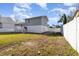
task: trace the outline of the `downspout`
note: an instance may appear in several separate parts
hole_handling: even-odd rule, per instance
[[[73,18],[76,16],[76,50],[77,52],[77,16],[76,15],[77,13],[78,10],[77,9],[77,5],[75,5],[77,11],[76,11]]]
[[[77,22],[77,16],[76,19],[76,52],[77,50],[77,25],[78,27]]]

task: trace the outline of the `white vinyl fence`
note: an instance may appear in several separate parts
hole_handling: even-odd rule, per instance
[[[73,20],[68,23],[64,25],[63,26],[63,34],[66,39],[73,48],[79,53],[79,17],[75,17]]]

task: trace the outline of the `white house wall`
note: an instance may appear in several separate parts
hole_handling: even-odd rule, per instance
[[[0,32],[14,32],[15,31],[15,27],[14,24],[2,24],[2,28],[0,28]]]
[[[76,18],[76,16],[73,20],[63,26],[63,30],[64,36],[66,39],[70,44],[73,48],[79,52],[79,17]]]
[[[47,26],[37,25],[35,26],[27,26],[27,32],[39,33],[42,33],[48,31],[48,27]]]
[[[15,26],[15,31],[18,32],[22,32],[22,29],[24,29],[20,26]]]

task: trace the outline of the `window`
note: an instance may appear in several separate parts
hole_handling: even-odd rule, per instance
[[[30,20],[27,20],[28,23],[30,23]]]
[[[0,28],[2,28],[2,23],[0,23]]]
[[[27,30],[27,27],[25,27],[23,28]]]

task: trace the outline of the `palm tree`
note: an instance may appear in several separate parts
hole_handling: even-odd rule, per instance
[[[58,22],[63,22],[61,23],[65,24],[67,23],[67,19],[66,14],[63,14],[63,15]]]

